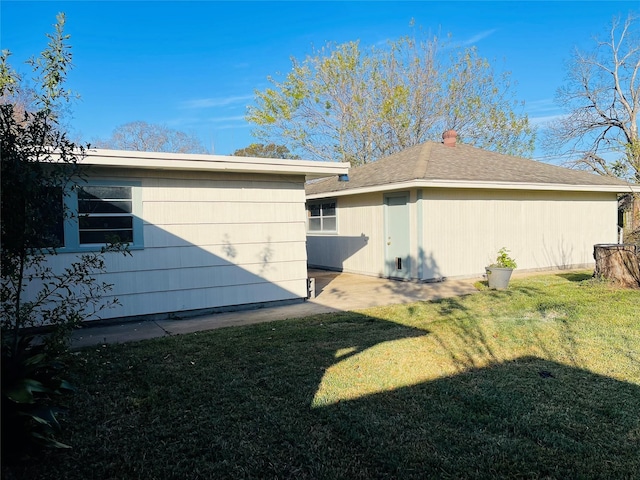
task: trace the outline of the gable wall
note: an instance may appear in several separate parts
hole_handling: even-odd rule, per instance
[[[118,298],[121,305],[101,313],[102,319],[223,307],[304,298],[307,292],[305,237],[305,221],[303,177],[249,174],[200,173],[132,171],[110,170],[108,177],[95,170],[90,178],[133,180],[141,182],[144,249],[132,251],[132,256],[107,254],[107,274],[99,276],[98,280],[113,284],[111,295]],[[57,269],[62,268],[78,254],[62,253],[52,257],[50,264]]]

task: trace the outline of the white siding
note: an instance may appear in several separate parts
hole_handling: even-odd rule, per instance
[[[437,188],[410,191],[411,243],[412,277],[426,280],[447,277],[472,277],[484,274],[484,267],[493,262],[500,247],[506,247],[516,259],[519,269],[544,269],[593,264],[592,252],[594,243],[616,243],[617,202],[615,193],[518,191]],[[337,197],[338,235],[307,234],[308,261],[310,265],[355,273],[379,276],[384,275],[384,221],[383,192]]]
[[[114,285],[111,295],[118,298],[122,305],[102,312],[102,319],[213,308],[303,298],[307,295],[304,194],[303,177],[251,174],[156,172],[140,171],[126,173],[126,179],[142,182],[142,214],[144,225],[144,249],[132,251],[132,256],[108,254],[106,260],[107,272],[97,279]],[[52,256],[50,264],[55,268],[63,268],[77,253]],[[111,173],[109,178],[124,178],[124,172]]]
[[[492,191],[441,189],[424,189],[424,221],[423,244],[425,259],[424,279],[432,278],[482,275],[485,267],[492,262],[501,247],[506,247],[517,261],[519,269],[561,268],[566,266],[592,264],[593,245],[599,243],[616,243],[617,200],[615,194],[605,193],[543,192],[521,191]]]
[[[334,235],[330,234],[307,234],[307,252],[309,265],[353,273],[372,275],[382,275],[384,271],[384,243],[383,193],[373,193],[364,195],[341,197],[337,198],[337,217],[338,233]]]

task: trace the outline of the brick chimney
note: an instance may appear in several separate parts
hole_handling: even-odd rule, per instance
[[[455,147],[456,143],[457,133],[455,130],[446,130],[442,135],[444,145],[450,147]]]

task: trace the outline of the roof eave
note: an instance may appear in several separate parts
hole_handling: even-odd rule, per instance
[[[174,153],[89,149],[84,154],[79,162],[80,165],[104,167],[113,167],[131,169],[171,170],[213,172],[266,173],[288,175],[303,175],[309,179],[348,174],[350,165],[348,163],[322,162],[307,160],[297,160],[230,156],[199,154],[188,154]]]
[[[330,191],[311,194],[306,195],[308,199],[326,198],[378,192],[394,191],[412,188],[448,188],[471,189],[512,190],[547,191],[597,192],[622,193],[640,193],[640,185],[604,185],[537,183],[491,182],[448,180],[430,180],[418,179],[411,181],[390,184],[361,187],[337,191]]]

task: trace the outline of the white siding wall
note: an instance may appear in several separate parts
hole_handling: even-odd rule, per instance
[[[107,273],[98,279],[114,285],[112,293],[122,305],[103,312],[101,318],[111,318],[240,305],[307,297],[304,194],[303,177],[249,174],[166,173],[160,178],[144,171],[139,171],[132,177],[131,172],[111,172],[109,177],[140,181],[142,185],[142,213],[144,224],[144,250],[134,250],[132,256],[107,255]],[[61,268],[77,254],[61,254],[50,259],[52,267]]]
[[[383,193],[374,193],[363,195],[341,197],[337,198],[337,234],[308,234],[307,241],[308,265],[353,273],[372,275],[382,275],[384,271],[384,261],[383,238],[384,233],[383,212]]]
[[[593,245],[599,243],[616,243],[617,200],[615,194],[607,193],[552,192],[446,189],[422,189],[422,197],[414,190],[410,192],[411,243],[412,278],[437,279],[444,277],[470,277],[484,275],[484,268],[494,260],[498,250],[504,246],[510,250],[520,269],[542,269],[593,264]],[[384,275],[384,220],[383,193],[337,197],[338,235],[307,234],[308,265],[349,272],[378,276]]]
[[[599,243],[616,243],[617,200],[615,194],[599,193],[491,191],[436,189],[424,189],[424,227],[423,240],[425,259],[424,279],[430,278],[480,275],[484,273],[484,267],[492,262],[501,247],[506,247],[517,261],[519,269],[559,268],[564,266],[593,264],[593,245]]]

